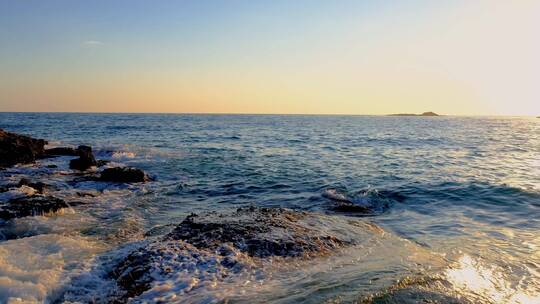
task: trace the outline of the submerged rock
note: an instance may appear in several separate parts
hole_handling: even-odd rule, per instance
[[[64,208],[68,208],[71,206],[63,200],[55,197],[47,196],[31,196],[29,197],[24,197],[13,199],[2,205],[0,205],[0,219],[7,220],[23,217],[30,216],[42,215],[56,212]]]
[[[323,191],[322,196],[330,201],[331,203],[328,207],[329,210],[336,212],[348,213],[350,215],[364,216],[365,215],[374,215],[379,214],[385,211],[390,207],[391,201],[402,201],[403,197],[398,194],[392,193],[385,191],[380,192],[376,190],[365,190],[351,194],[348,194],[347,192],[332,188],[328,188]]]
[[[47,142],[42,139],[36,139],[31,137],[8,132],[0,129],[0,167],[8,167],[20,163],[31,163],[44,154],[44,147]]]
[[[159,298],[164,291],[159,284],[165,284],[175,292],[182,293],[195,289],[202,284],[213,284],[228,278],[233,274],[239,276],[246,273],[251,275],[259,262],[272,257],[281,258],[300,258],[304,259],[328,254],[339,248],[354,244],[353,238],[344,236],[338,237],[332,233],[331,223],[327,226],[321,225],[321,215],[282,209],[249,207],[238,209],[231,213],[223,213],[211,212],[198,215],[194,214],[190,215],[168,234],[131,252],[114,267],[110,275],[123,291],[114,301],[121,303],[126,302],[131,298],[145,293],[146,298],[151,302]],[[177,282],[173,286],[167,281],[169,277]]]
[[[104,181],[111,182],[126,183],[130,183],[145,182],[149,180],[149,178],[145,172],[141,170],[136,168],[126,167],[115,167],[113,168],[108,168],[102,171],[99,180]]]
[[[72,169],[78,170],[80,171],[84,171],[88,169],[93,166],[97,166],[97,163],[94,156],[92,152],[92,148],[89,146],[87,146],[82,145],[77,148],[77,154],[79,157],[78,159],[74,159],[70,161],[69,167]]]

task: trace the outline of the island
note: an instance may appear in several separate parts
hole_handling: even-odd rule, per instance
[[[440,116],[440,115],[434,112],[425,112],[421,114],[391,114],[388,116]]]

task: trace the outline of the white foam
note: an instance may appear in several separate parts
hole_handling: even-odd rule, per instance
[[[128,151],[116,151],[114,152],[113,152],[111,157],[114,159],[130,159],[135,158],[136,154],[136,153]]]
[[[1,193],[0,194],[0,202],[6,202],[10,200],[34,195],[37,191],[33,188],[25,185],[22,186],[17,188],[12,188],[5,192]]]
[[[341,193],[337,190],[332,188],[328,189],[325,189],[323,193],[323,196],[330,199],[338,201],[346,202],[350,202],[350,199],[345,195]]]
[[[70,237],[58,235],[42,235],[20,239],[7,241],[0,244],[0,303],[41,303],[46,302],[55,297],[60,286],[79,273],[84,270],[84,260],[88,261],[93,255],[103,250],[103,246],[99,245],[91,239],[74,236]]]

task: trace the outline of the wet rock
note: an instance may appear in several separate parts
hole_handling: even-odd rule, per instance
[[[271,257],[294,258],[308,258],[327,254],[341,247],[354,244],[352,239],[341,239],[319,226],[320,219],[317,215],[284,209],[248,207],[250,208],[240,208],[230,213],[221,213],[211,212],[198,215],[194,214],[190,215],[168,234],[131,252],[114,267],[110,275],[125,293],[114,301],[121,303],[127,302],[129,298],[148,293],[156,280],[164,280],[170,273],[177,282],[174,286],[186,286],[186,292],[195,287],[188,287],[195,278],[202,280],[222,280],[229,277],[233,274],[250,273],[249,269],[256,269],[258,261]],[[158,287],[154,292],[161,293]]]
[[[235,213],[224,218],[219,215],[211,215],[199,216],[194,214],[189,216],[168,235],[165,239],[178,240],[183,240],[194,245],[198,248],[215,249],[224,243],[231,243],[241,251],[255,257],[284,256],[294,257],[318,253],[328,252],[348,243],[330,235],[325,235],[298,223],[304,218],[306,214],[284,209],[264,208],[239,208]]]
[[[44,147],[47,142],[42,139],[36,139],[31,137],[8,132],[0,129],[0,167],[8,167],[20,163],[32,163],[44,153]]]
[[[78,152],[75,148],[69,147],[55,147],[57,148],[46,149],[45,151],[45,155],[50,156],[79,156]]]
[[[113,168],[108,168],[102,171],[99,180],[104,181],[110,182],[125,183],[130,183],[145,182],[149,180],[149,178],[145,172],[141,170],[136,168],[124,167],[115,167]]]
[[[213,252],[198,249],[188,243],[180,241],[163,241],[151,243],[128,254],[108,275],[115,280],[120,290],[105,302],[110,303],[130,303],[131,299],[147,292],[147,300],[140,301],[146,303],[166,303],[166,301],[160,301],[153,297],[151,289],[154,283],[164,277],[173,276],[175,288],[188,291],[195,281],[202,280],[222,280],[240,273],[246,269],[253,268],[253,264],[243,255],[224,246],[221,255],[217,255]]]
[[[97,195],[97,194],[90,192],[76,192],[76,194],[80,197],[96,197]]]
[[[97,160],[96,166],[98,167],[102,167],[108,164],[109,163],[111,162],[107,160]]]
[[[56,212],[64,208],[68,208],[71,206],[63,200],[55,197],[47,196],[31,196],[29,197],[25,197],[13,199],[2,205],[0,205],[0,219],[7,220],[11,219],[30,216],[43,215]]]
[[[332,188],[324,189],[322,196],[330,201],[332,203],[327,207],[330,211],[348,213],[351,215],[361,216],[368,215],[374,215],[379,214],[387,210],[390,206],[390,201],[402,201],[403,197],[398,194],[386,191],[368,190],[361,191],[351,195],[343,191]]]
[[[97,163],[94,156],[92,152],[92,147],[82,145],[77,148],[77,154],[79,158],[71,160],[69,166],[72,170],[73,169],[81,171],[84,171],[88,169],[93,166],[97,166]]]
[[[363,213],[367,214],[373,212],[367,207],[353,204],[353,203],[340,202],[336,204],[331,208],[334,211],[338,212],[353,213]]]
[[[32,188],[36,190],[39,193],[43,193],[44,189],[48,186],[42,182],[35,182],[35,183],[26,178],[22,178],[17,185],[17,187],[27,186]]]

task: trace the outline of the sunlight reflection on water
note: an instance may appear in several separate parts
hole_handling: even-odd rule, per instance
[[[500,303],[531,304],[540,303],[540,294],[536,292],[527,290],[521,290],[518,288],[513,288],[509,282],[505,280],[504,271],[495,267],[485,265],[480,261],[475,259],[468,255],[464,255],[458,260],[457,265],[447,270],[445,274],[447,280],[453,284],[455,289],[460,291],[464,294],[484,298],[489,301]]]

